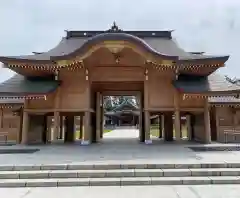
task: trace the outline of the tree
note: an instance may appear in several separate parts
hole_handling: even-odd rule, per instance
[[[103,106],[105,111],[111,111],[119,105],[123,103],[126,100],[132,100],[138,107],[139,105],[139,101],[137,97],[133,96],[104,96],[103,101]]]

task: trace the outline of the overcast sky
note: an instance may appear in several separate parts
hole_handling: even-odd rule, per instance
[[[39,1],[35,0],[6,0],[0,2],[0,55],[17,55],[30,54],[34,51],[42,52],[54,47],[60,41],[61,37],[65,35],[64,30],[108,30],[114,20],[122,30],[174,30],[174,36],[182,47],[187,51],[202,51],[218,55],[232,55],[225,68],[219,72],[235,77],[240,77],[240,14],[240,0],[136,0],[43,0]],[[13,74],[6,69],[1,69],[0,81],[6,80]]]

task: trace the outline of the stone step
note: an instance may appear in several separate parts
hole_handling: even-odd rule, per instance
[[[193,177],[214,176],[240,176],[240,168],[203,168],[199,169],[119,169],[113,170],[115,169],[107,170],[40,170],[34,171],[36,170],[28,171],[0,171],[0,179],[42,179],[65,178],[109,178],[144,177],[188,177],[195,176]]]
[[[191,163],[181,164],[159,164],[136,164],[127,163],[123,164],[54,164],[32,165],[0,165],[0,171],[20,171],[27,170],[25,171],[36,170],[94,170],[101,170],[120,169],[185,169],[192,168],[190,169],[197,168],[240,168],[240,163],[195,163],[189,164]]]
[[[75,186],[122,186],[145,185],[198,185],[221,184],[240,184],[240,177],[231,176],[231,177],[224,176],[218,177],[219,176],[211,177],[138,177],[116,178],[66,178],[44,179],[12,179],[0,180],[0,188],[17,187],[54,187]]]

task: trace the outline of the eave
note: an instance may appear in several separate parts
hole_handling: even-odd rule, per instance
[[[200,63],[202,64],[206,64],[210,62],[213,63],[213,62],[217,64],[218,63],[224,63],[228,60],[230,56],[226,55],[228,56],[214,56],[208,57],[210,56],[204,56],[204,55],[200,58],[201,57],[197,58],[182,58],[178,60],[177,60],[176,64],[182,64],[186,63],[190,64],[188,63],[196,64]]]
[[[0,84],[0,97],[1,99],[14,98],[18,99],[19,98],[31,97],[32,98],[44,98],[46,95],[51,93],[55,91],[60,84],[61,82],[59,81],[51,80],[44,78],[27,78],[21,75],[17,74],[8,80]]]
[[[214,96],[238,96],[240,93],[240,86],[231,83],[226,80],[224,76],[214,73],[210,75],[206,77],[207,76],[198,76],[184,75],[180,75],[178,79],[172,82],[174,86],[178,91],[186,96],[197,97],[207,96],[205,97]]]
[[[22,58],[15,56],[17,57],[5,56],[0,56],[0,61],[3,63],[11,64],[12,62],[12,64],[16,63],[17,64],[22,64],[20,63],[25,64],[29,63],[32,64],[56,64],[56,62],[53,62],[55,61],[48,59],[50,60],[44,60],[32,59]]]

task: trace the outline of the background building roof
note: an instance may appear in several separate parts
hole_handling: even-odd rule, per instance
[[[229,93],[233,92],[240,93],[240,86],[236,84],[234,84],[230,82],[223,76],[215,72],[208,76],[200,76],[180,75],[177,80],[173,81],[174,86],[180,91],[186,93],[216,93],[220,94]]]
[[[49,93],[55,91],[57,87],[58,87],[60,82],[43,78],[27,78],[19,74],[17,74],[8,80],[0,84],[0,95],[3,96],[13,96],[32,95],[44,94]]]

